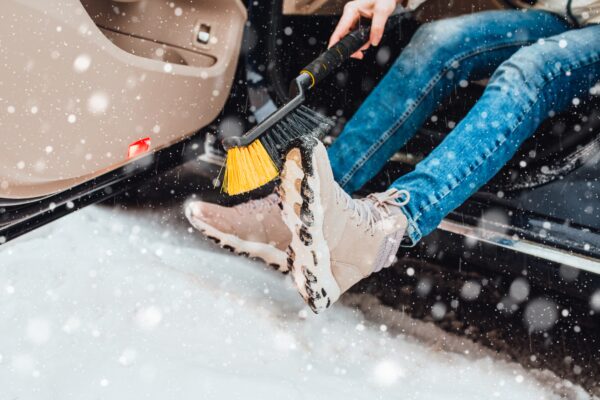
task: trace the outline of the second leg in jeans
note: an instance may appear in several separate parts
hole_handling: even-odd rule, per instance
[[[541,11],[490,11],[439,21],[422,26],[382,80],[348,123],[340,136],[329,149],[329,154],[336,179],[347,192],[351,193],[360,188],[380,170],[390,157],[410,139],[424,122],[461,81],[489,77],[494,69],[521,47],[534,42],[539,38],[557,34],[568,29],[567,23],[555,15]]]
[[[408,233],[413,244],[436,228],[446,215],[461,204],[499,171],[514,154],[523,141],[532,135],[542,121],[546,119],[550,112],[560,112],[567,108],[575,97],[585,97],[600,78],[600,24],[586,28],[573,30],[546,39],[520,50],[500,66],[491,79],[482,97],[468,114],[432,153],[417,165],[414,171],[396,180],[391,186],[409,191],[411,200],[404,209],[409,219]]]

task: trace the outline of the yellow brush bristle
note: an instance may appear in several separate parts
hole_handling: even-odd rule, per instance
[[[223,184],[223,191],[230,195],[234,195],[244,193],[255,189],[266,184],[278,176],[278,170],[265,148],[259,140],[255,140],[249,146],[232,148],[227,151],[226,165]]]

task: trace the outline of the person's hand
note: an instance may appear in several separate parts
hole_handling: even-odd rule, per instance
[[[353,58],[362,59],[364,56],[363,52],[371,46],[376,46],[380,43],[388,17],[392,14],[397,5],[397,0],[353,0],[345,4],[343,13],[329,41],[329,48],[354,29],[361,17],[367,18],[371,20],[371,25],[370,38],[361,49],[352,55]]]

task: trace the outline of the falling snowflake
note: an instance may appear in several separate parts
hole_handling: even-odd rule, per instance
[[[524,301],[528,298],[530,291],[530,286],[527,280],[523,278],[516,278],[511,284],[509,290],[509,294],[512,300],[513,300],[517,303],[520,303]]]
[[[432,317],[436,320],[441,320],[445,315],[447,310],[447,306],[443,303],[441,302],[437,302],[432,306],[431,311],[431,313]]]
[[[76,72],[81,73],[86,72],[89,68],[91,64],[91,58],[89,55],[85,54],[81,54],[75,59],[73,63],[73,67]]]
[[[592,309],[593,310],[597,312],[600,312],[600,289],[597,289],[592,295],[590,299],[590,306]]]
[[[107,94],[103,92],[95,92],[88,100],[88,109],[92,114],[96,115],[104,113],[107,111],[109,104],[109,98]]]
[[[50,324],[46,319],[42,318],[35,318],[28,321],[26,331],[27,337],[30,341],[36,345],[41,345],[45,343],[50,339],[51,333],[51,328]]]
[[[461,293],[460,294],[463,299],[471,301],[477,299],[481,291],[481,285],[477,281],[471,280],[464,283],[461,289]]]
[[[554,326],[558,318],[557,306],[552,300],[545,298],[536,298],[528,303],[525,309],[524,316],[524,320],[526,325],[531,332],[541,332],[546,331]]]
[[[161,310],[155,306],[149,306],[138,311],[135,317],[135,320],[139,327],[145,330],[151,330],[156,328],[159,324],[163,318]]]
[[[375,367],[373,372],[373,376],[375,383],[381,386],[390,386],[397,382],[400,379],[406,376],[405,372],[396,362],[389,360],[385,360],[378,363]]]

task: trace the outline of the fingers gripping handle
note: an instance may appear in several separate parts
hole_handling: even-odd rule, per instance
[[[359,50],[368,40],[370,32],[370,26],[364,25],[351,32],[305,67],[301,72],[310,75],[312,81],[310,87],[314,87],[317,83],[321,81],[350,58],[352,54]]]

